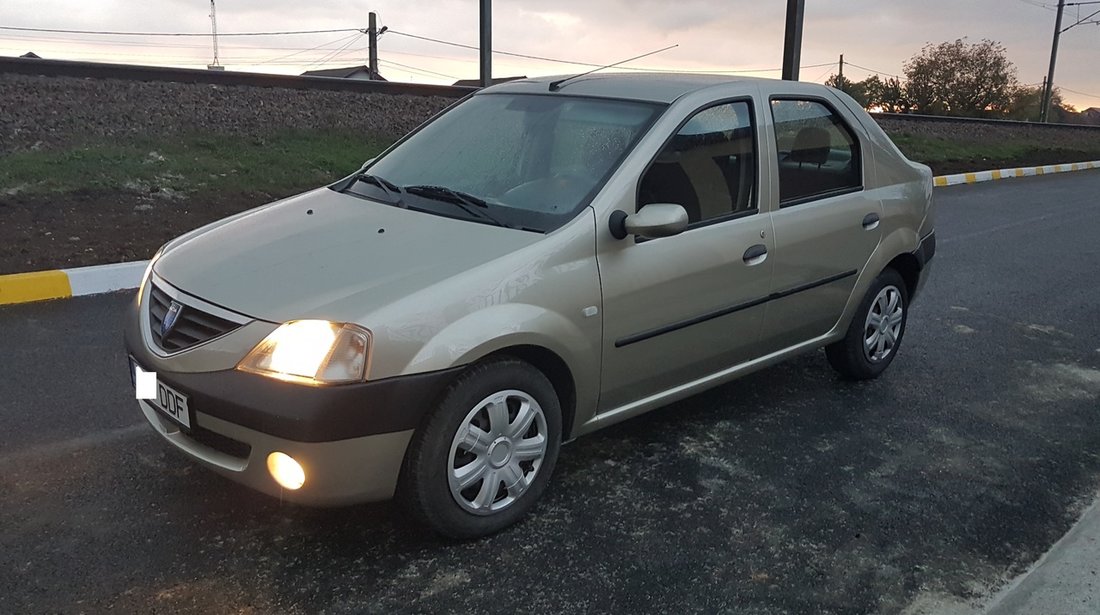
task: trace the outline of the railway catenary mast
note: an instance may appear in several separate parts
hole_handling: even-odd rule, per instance
[[[208,65],[208,69],[213,70],[224,70],[224,67],[220,65],[219,58],[216,13],[215,0],[210,0],[210,14],[209,16],[211,21],[213,52],[213,59],[212,63]]]

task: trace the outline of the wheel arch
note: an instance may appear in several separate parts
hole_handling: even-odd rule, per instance
[[[911,253],[903,253],[896,256],[888,263],[884,269],[893,269],[899,273],[905,282],[907,295],[910,301],[915,296],[918,286],[920,275],[921,265],[916,256]]]
[[[497,349],[474,362],[479,363],[509,357],[525,362],[537,369],[549,380],[557,395],[562,413],[562,441],[570,439],[574,424],[577,404],[576,381],[566,361],[555,352],[545,347],[532,344],[521,344]]]

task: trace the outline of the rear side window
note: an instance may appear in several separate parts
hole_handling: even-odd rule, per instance
[[[752,212],[757,210],[755,194],[756,159],[752,116],[748,102],[738,101],[719,104],[699,111],[686,121],[660,152],[640,181],[638,207],[653,203],[674,203],[684,206],[691,224]]]
[[[771,101],[777,143],[780,197],[780,205],[788,205],[856,190],[862,187],[861,159],[858,142],[851,130],[833,109],[822,102],[811,100],[783,99]]]

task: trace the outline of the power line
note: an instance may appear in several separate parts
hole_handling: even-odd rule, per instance
[[[826,69],[827,70],[823,73],[817,78],[812,81],[815,82],[819,82],[823,79],[822,78],[829,74],[832,70],[832,66],[830,64],[830,67]]]
[[[132,32],[75,30],[0,26],[0,30],[35,32],[73,34],[124,36],[155,36],[178,37],[210,37],[211,33],[153,32]],[[219,33],[219,36],[271,36],[352,32],[362,32],[360,28],[343,28],[341,29],[286,31],[256,32]]]
[[[1056,7],[1047,4],[1036,0],[1018,0],[1026,4],[1037,7],[1052,11],[1057,11]]]
[[[1,42],[16,42],[27,41],[66,44],[78,44],[82,46],[117,47],[134,47],[150,49],[161,49],[159,48],[209,50],[209,45],[182,44],[166,42],[146,42],[67,38],[63,37],[45,37],[16,35],[0,38]],[[360,34],[359,30],[347,35],[314,47],[297,47],[254,45],[219,45],[223,49],[250,51],[290,51],[303,52],[316,50],[330,44],[337,44]],[[289,54],[283,57],[293,56],[298,54]]]
[[[686,70],[620,66],[619,69],[652,72],[671,72],[712,74],[735,73],[750,73],[779,72],[783,68],[753,69],[705,70]],[[570,60],[498,50],[493,50],[493,54],[543,61],[580,66],[595,67],[603,67],[607,65],[588,62]],[[479,51],[478,47],[471,45],[408,33],[391,29],[387,31],[396,35],[472,50]],[[815,68],[827,66],[832,66],[832,62],[801,66],[801,68]]]
[[[390,65],[410,70],[417,71],[417,72],[432,76],[436,76],[455,80],[459,80],[459,78],[454,76],[436,72],[397,62],[390,60],[379,59],[379,62],[386,65]]]
[[[876,74],[895,78],[896,79],[900,77],[898,75],[875,70],[846,61],[845,65],[851,66],[868,72]]]
[[[1080,95],[1093,98],[1100,99],[1100,95],[1086,93],[1075,90],[1059,85],[1057,89],[1074,93]]]
[[[312,48],[300,50],[293,53],[260,62],[259,64],[275,63],[310,51],[318,50],[329,45],[337,44],[349,39],[356,40],[363,35],[360,33],[358,34],[351,34],[332,41],[327,42]]]
[[[315,61],[307,66],[322,65],[333,59],[364,36],[364,34],[360,33],[337,49],[325,55],[320,59]]]

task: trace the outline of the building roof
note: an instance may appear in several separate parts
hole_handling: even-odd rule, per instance
[[[470,87],[481,87],[481,79],[464,79],[456,81],[452,84],[453,86]],[[493,78],[491,81],[491,85],[496,85],[512,81],[526,79],[526,76],[514,76],[512,77],[507,77]]]
[[[18,57],[22,58],[37,59],[43,59],[38,55],[33,52],[28,51],[28,52]]]
[[[366,65],[359,65],[350,67],[305,71],[301,76],[308,76],[338,78],[350,78],[358,74],[363,73],[370,74],[370,68]],[[380,73],[375,72],[371,75],[372,80],[381,81],[387,81]]]
[[[724,84],[774,82],[774,80],[737,76],[709,74],[669,73],[627,73],[601,72],[579,77],[562,85],[560,90],[563,94],[630,99],[655,102],[670,103],[686,94],[703,89]],[[518,80],[492,87],[494,92],[533,93],[546,93],[551,82],[569,78],[569,74]],[[793,82],[785,82],[790,88],[805,85]]]

